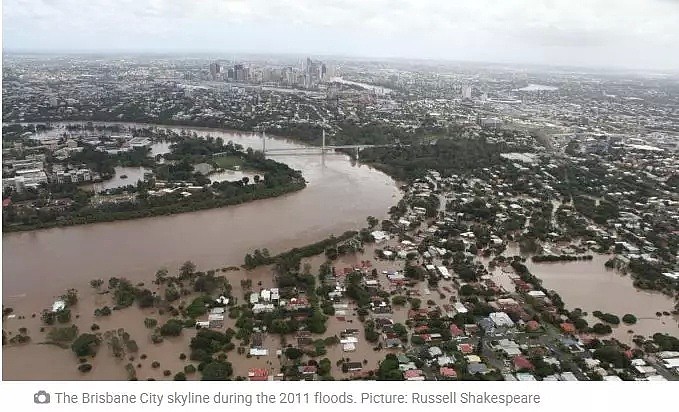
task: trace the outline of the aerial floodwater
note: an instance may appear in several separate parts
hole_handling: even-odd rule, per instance
[[[60,295],[68,288],[85,288],[90,279],[122,276],[134,281],[152,278],[157,269],[164,267],[175,271],[185,260],[193,260],[201,270],[242,264],[244,255],[256,248],[268,248],[273,254],[364,226],[367,216],[385,217],[390,207],[398,202],[401,196],[395,180],[372,168],[353,162],[346,155],[332,154],[301,155],[293,153],[275,155],[275,159],[301,171],[309,184],[304,190],[275,198],[256,201],[240,205],[169,216],[59,228],[3,235],[3,300],[6,305],[16,307],[42,307],[51,304],[53,298]],[[257,149],[262,147],[261,135],[205,129],[167,127],[176,130],[184,129],[204,136],[208,135]],[[303,147],[289,140],[267,137],[266,149]],[[130,175],[129,185],[137,180]],[[149,125],[126,125],[139,127]]]

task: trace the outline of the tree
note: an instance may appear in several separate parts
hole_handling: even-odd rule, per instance
[[[41,315],[41,319],[44,323],[48,325],[52,325],[55,323],[56,319],[56,313],[48,310],[44,310]]]
[[[394,296],[392,299],[392,304],[396,306],[400,306],[405,304],[407,300],[406,297],[399,295],[398,296]]]
[[[177,300],[181,297],[180,293],[178,289],[172,286],[169,286],[165,291],[165,298],[168,302],[172,302]]]
[[[626,324],[631,325],[636,323],[637,321],[637,317],[632,314],[626,314],[622,317],[622,321]]]
[[[395,333],[399,335],[399,337],[403,340],[407,339],[408,333],[408,332],[406,328],[403,324],[399,323],[394,323],[396,324],[393,324],[392,328]]]
[[[183,324],[180,320],[176,319],[170,319],[160,328],[160,332],[161,336],[179,336],[182,332]]]
[[[146,289],[140,291],[138,296],[137,299],[138,304],[140,308],[149,308],[154,306],[155,304],[155,298],[154,294],[150,290]]]
[[[60,323],[67,323],[71,321],[71,313],[70,309],[66,308],[60,310],[55,313],[57,321]]]
[[[300,358],[303,354],[303,352],[296,348],[292,347],[285,349],[285,355],[288,359],[295,360]]]
[[[318,367],[317,372],[320,376],[326,376],[330,375],[332,364],[331,366],[331,361],[327,358],[323,358],[319,363]]]
[[[368,216],[366,219],[369,227],[371,229],[375,228],[378,225],[379,221],[378,219],[372,216]]]
[[[377,372],[377,376],[378,380],[383,381],[392,381],[403,380],[403,375],[399,368],[399,363],[397,357],[393,354],[387,354],[384,360],[380,364]]]
[[[94,279],[90,281],[90,286],[94,289],[95,289],[99,290],[103,284],[104,283],[102,279]]]
[[[156,280],[158,284],[160,284],[164,283],[168,275],[168,270],[165,268],[160,268],[156,273]]]
[[[72,343],[71,348],[74,353],[79,357],[83,357],[90,356],[96,354],[96,350],[100,344],[100,339],[96,335],[88,333],[83,333]]]
[[[184,372],[179,372],[174,376],[173,380],[176,381],[185,381],[187,380],[186,375]]]
[[[228,379],[233,373],[233,369],[231,363],[227,362],[217,361],[212,361],[204,366],[202,372],[202,381],[223,381]]]
[[[180,270],[180,277],[183,278],[187,278],[191,277],[194,273],[196,268],[196,265],[191,261],[186,261],[181,265]]]
[[[417,298],[412,298],[410,302],[411,306],[411,307],[413,310],[417,310],[420,308],[421,304],[421,300]]]
[[[320,334],[325,332],[327,328],[326,327],[326,322],[327,318],[320,309],[314,307],[312,315],[308,318],[307,323],[308,330],[312,333],[316,333]]]
[[[591,329],[592,332],[596,334],[603,335],[607,334],[612,333],[612,328],[607,324],[600,323],[596,323]]]
[[[465,285],[462,285],[459,291],[460,295],[463,296],[471,296],[475,294],[476,293],[476,289],[472,286],[468,284],[463,284]]]
[[[62,295],[61,298],[67,306],[73,306],[77,304],[78,300],[78,293],[76,289],[69,289],[66,294]]]

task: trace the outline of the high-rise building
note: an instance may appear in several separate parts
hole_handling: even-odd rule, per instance
[[[214,62],[210,64],[210,75],[212,80],[214,81],[218,79],[221,69],[221,68],[219,64],[220,63]]]
[[[234,80],[238,82],[243,81],[244,73],[244,68],[242,64],[235,64],[233,68],[234,76]]]
[[[472,98],[472,87],[468,85],[464,85],[462,88],[461,95],[462,93],[462,99],[471,100]]]

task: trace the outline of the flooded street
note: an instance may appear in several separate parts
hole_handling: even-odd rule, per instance
[[[561,263],[532,263],[529,258],[526,264],[532,274],[543,280],[544,288],[555,290],[561,296],[569,310],[579,308],[591,315],[587,319],[590,325],[600,321],[592,316],[592,312],[597,310],[614,314],[620,317],[628,313],[635,315],[639,319],[635,325],[620,325],[614,328],[613,336],[628,344],[634,334],[648,336],[657,332],[666,333],[679,337],[679,316],[656,316],[656,312],[671,312],[674,308],[674,299],[657,292],[640,290],[634,287],[631,276],[622,275],[615,270],[606,268],[604,264],[611,256],[594,254],[592,261],[584,261]],[[628,334],[628,329],[635,332]]]

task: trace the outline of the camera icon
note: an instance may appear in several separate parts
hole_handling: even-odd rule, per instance
[[[50,402],[50,394],[44,390],[40,390],[34,394],[34,403],[37,404],[49,404]]]

